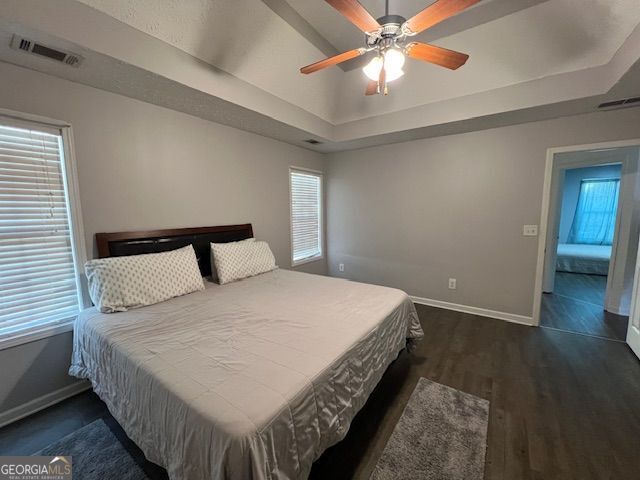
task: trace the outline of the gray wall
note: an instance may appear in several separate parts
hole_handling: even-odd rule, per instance
[[[615,165],[603,165],[601,166],[569,169],[565,172],[561,208],[561,215],[559,229],[559,243],[566,243],[573,221],[579,196],[581,182],[585,179],[602,178],[613,179],[615,178],[620,179],[621,173],[621,164]]]
[[[6,64],[0,62],[0,107],[67,121],[73,125],[83,220],[89,257],[95,255],[94,236],[95,232],[244,223],[253,223],[255,236],[270,243],[279,265],[286,267],[290,265],[288,166],[293,165],[323,170],[323,155],[307,150],[142,102]],[[69,333],[0,351],[0,413],[76,381],[66,375],[70,356],[71,337]],[[326,273],[326,261],[304,264],[298,269],[315,273]]]
[[[538,237],[522,237],[523,224],[539,224],[547,148],[640,137],[640,108],[584,115],[333,154],[329,156],[327,181],[329,274],[400,288],[415,296],[527,316],[532,313]],[[458,278],[458,290],[448,290],[448,277]],[[345,273],[338,272],[338,263],[345,263]]]

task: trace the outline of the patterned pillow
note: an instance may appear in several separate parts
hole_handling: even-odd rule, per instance
[[[261,241],[243,242],[224,243],[218,244],[212,243],[211,248],[220,285],[239,280],[248,277],[253,276],[276,269],[275,258],[267,242]]]
[[[91,299],[101,313],[109,313],[127,310],[157,303],[196,291],[205,289],[193,247],[190,245],[176,250],[159,253],[96,259],[86,262],[85,267]]]
[[[220,284],[218,276],[214,258],[213,249],[210,253],[211,271],[211,280]],[[229,242],[224,245],[239,244],[244,243],[255,242],[255,238],[252,237],[247,239],[235,242]]]

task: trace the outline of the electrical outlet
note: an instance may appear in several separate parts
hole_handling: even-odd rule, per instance
[[[345,269],[344,264],[345,263],[339,263],[339,270],[340,272],[344,272]]]
[[[454,278],[449,278],[448,283],[448,288],[454,290],[457,288],[457,280]]]
[[[534,237],[538,235],[538,225],[524,225],[523,228],[523,236],[534,236]]]

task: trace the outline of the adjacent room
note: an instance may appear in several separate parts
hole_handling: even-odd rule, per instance
[[[640,165],[640,4],[633,0],[4,0],[0,4],[0,478],[15,480],[566,480],[637,479],[640,471]]]
[[[612,256],[612,246],[616,237],[617,216],[620,193],[621,164],[609,164],[590,167],[565,169],[559,214],[560,218],[553,291],[545,292],[540,325],[578,333],[591,334],[624,341],[626,337],[628,318],[607,312],[605,307]]]

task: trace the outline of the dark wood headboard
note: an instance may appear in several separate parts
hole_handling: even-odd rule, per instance
[[[176,249],[192,244],[195,250],[199,266],[203,276],[211,276],[210,243],[224,243],[242,240],[253,237],[252,224],[237,225],[202,227],[129,232],[97,233],[96,238],[99,258],[162,252]]]

